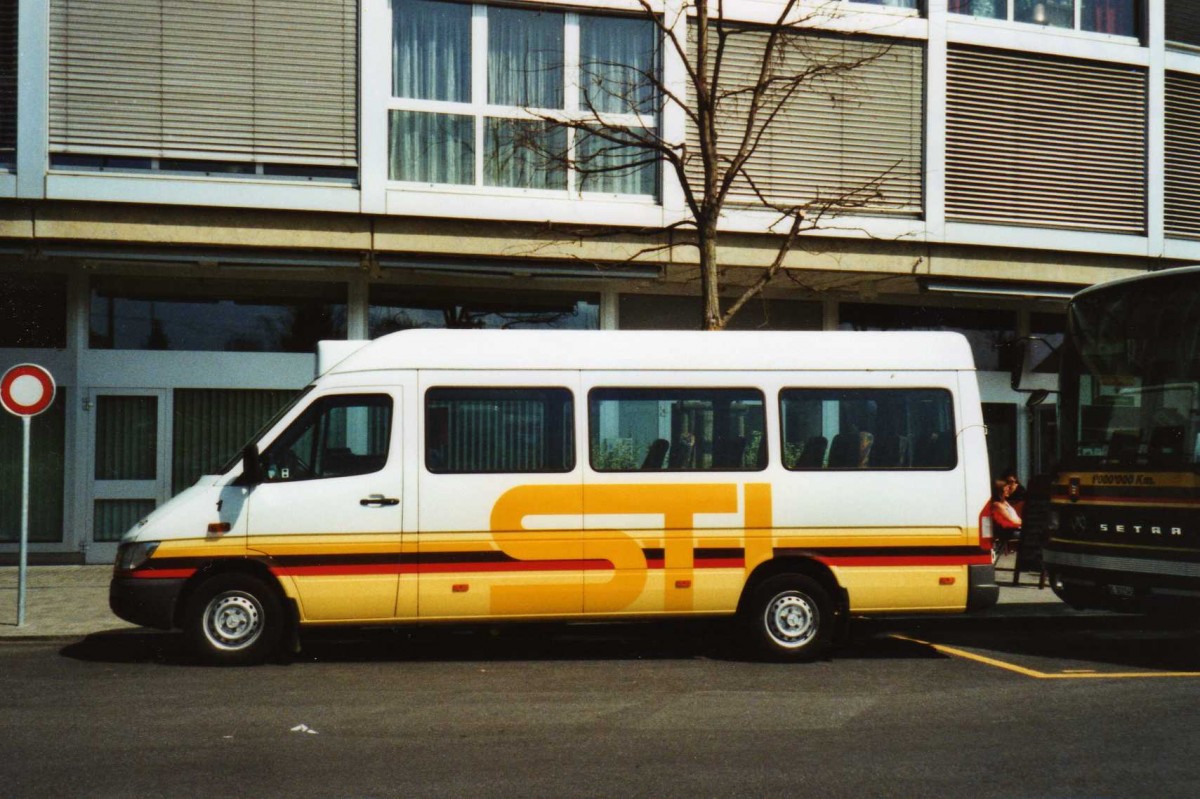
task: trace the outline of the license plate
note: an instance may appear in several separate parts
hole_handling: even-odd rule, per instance
[[[1108,585],[1107,588],[1110,594],[1118,597],[1129,598],[1133,598],[1135,595],[1134,587],[1121,585]]]

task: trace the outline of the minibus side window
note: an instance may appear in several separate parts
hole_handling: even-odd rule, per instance
[[[317,400],[260,455],[262,471],[266,482],[287,482],[366,474],[382,470],[387,460],[390,437],[393,405],[390,395],[328,395]]]
[[[888,469],[952,469],[958,464],[951,393],[942,389],[830,389],[785,389],[780,394],[783,455],[784,467],[790,470]]]
[[[654,471],[758,471],[766,468],[764,396],[758,389],[734,388],[606,388],[594,388],[589,394],[589,439],[590,463],[594,470],[604,472]]]
[[[439,474],[562,473],[574,471],[575,460],[573,394],[566,388],[434,387],[425,393],[425,464],[428,471]]]

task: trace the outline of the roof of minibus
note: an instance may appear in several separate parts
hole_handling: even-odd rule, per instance
[[[1168,277],[1190,275],[1195,276],[1200,275],[1200,265],[1190,265],[1188,266],[1176,267],[1148,272],[1130,277],[1120,278],[1095,284],[1080,290],[1074,295],[1073,299],[1092,292],[1104,290],[1117,286],[1148,280],[1154,280]]]
[[[421,329],[392,333],[365,345],[329,370],[330,374],[392,369],[647,370],[886,370],[891,371],[974,370],[971,348],[963,335],[951,332],[825,332],[573,331]]]

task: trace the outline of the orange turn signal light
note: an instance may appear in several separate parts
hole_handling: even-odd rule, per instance
[[[452,593],[466,593],[469,589],[469,584],[452,584]]]
[[[956,577],[939,577],[939,585],[944,586],[953,586],[956,582]]]
[[[212,523],[208,524],[207,529],[208,534],[221,534],[230,532],[231,528],[231,524],[227,522],[221,522],[217,523]]]

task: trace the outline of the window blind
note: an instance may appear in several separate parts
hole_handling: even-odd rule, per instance
[[[811,70],[814,74],[783,105],[748,162],[747,170],[754,185],[772,202],[789,205],[811,202],[832,202],[833,206],[862,204],[859,213],[918,215],[922,202],[922,158],[924,50],[920,44],[808,33],[795,35],[772,66],[772,76],[785,79]],[[721,66],[720,92],[755,86],[769,33],[766,29],[745,29],[728,38]],[[749,104],[744,96],[724,98],[717,111],[718,151],[727,156],[737,151]],[[701,172],[696,129],[689,123],[687,137],[693,186],[698,186]],[[761,205],[749,182],[740,179],[729,196],[731,204]],[[710,28],[710,54],[716,51],[716,31]],[[691,27],[692,48],[695,53],[696,26]]]
[[[954,46],[949,50],[947,84],[946,181],[946,216],[953,220],[1057,227],[1142,235],[1145,229],[1146,79],[1144,70],[1128,66]]]
[[[1200,237],[1200,76],[1166,72],[1165,146],[1165,228],[1168,235]]]
[[[18,29],[18,0],[0,0],[0,163],[12,163],[15,159],[17,104],[17,51]]]
[[[126,0],[52,0],[50,14],[50,146],[53,153],[93,154],[348,166],[357,164],[357,20],[354,0]]]

